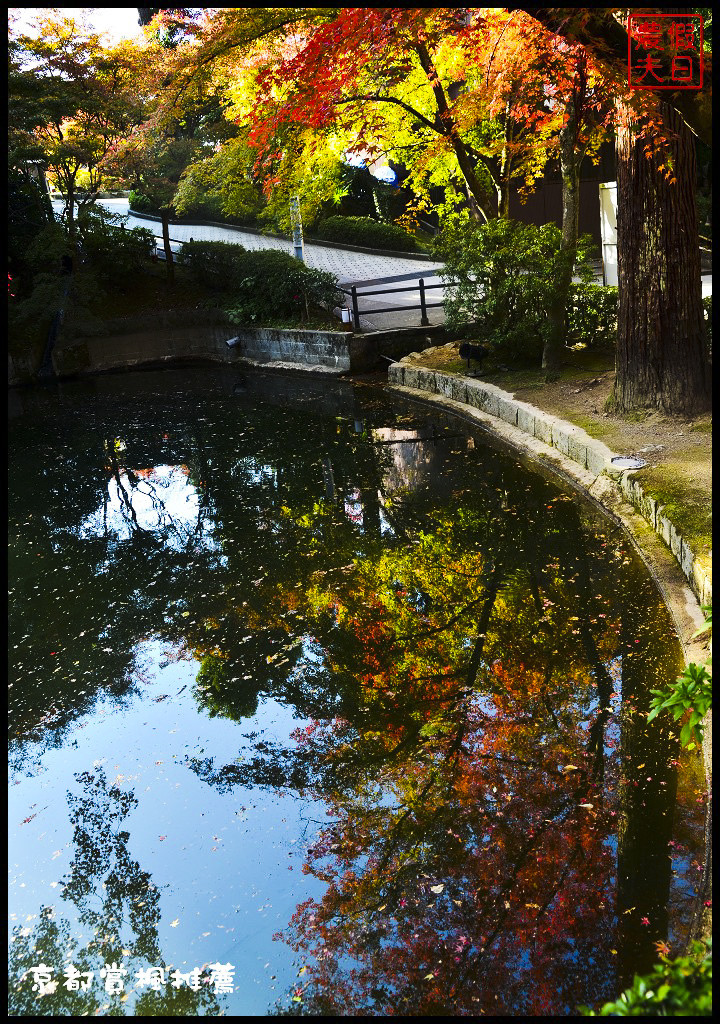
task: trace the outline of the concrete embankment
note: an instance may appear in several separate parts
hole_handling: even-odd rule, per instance
[[[238,328],[220,317],[209,322],[208,313],[181,312],[105,321],[101,336],[65,339],[51,353],[55,372],[59,378],[111,371],[172,364],[211,362],[230,364],[260,365],[269,368],[305,370],[335,374],[365,371],[372,368],[376,359],[376,347],[364,337],[340,331],[258,328]]]

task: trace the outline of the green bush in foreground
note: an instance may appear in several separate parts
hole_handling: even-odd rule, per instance
[[[548,313],[556,299],[558,284],[568,254],[562,250],[560,229],[552,223],[539,227],[501,218],[482,225],[457,220],[447,223],[433,245],[433,251],[444,264],[443,279],[449,287],[444,302],[447,326],[460,329],[470,321],[477,325],[477,336],[510,359],[538,362],[554,328]],[[588,289],[592,274],[588,256],[593,243],[589,236],[581,236],[574,255],[574,272],[581,282],[570,287],[565,300],[566,313],[572,313],[578,334],[565,342],[588,341],[594,320],[589,311],[591,299],[598,308],[596,293]]]
[[[567,345],[582,343],[588,348],[614,348],[617,340],[617,332],[619,304],[617,287],[600,285],[589,283],[572,285],[567,310]]]
[[[579,1014],[585,1016],[710,1016],[712,1012],[712,944],[709,940],[693,942],[689,955],[670,960],[664,956],[649,975],[643,977],[635,976],[632,986],[624,991],[616,1001],[604,1004],[597,1012],[585,1007],[579,1007]]]
[[[83,259],[102,282],[109,284],[145,271],[152,254],[154,245],[153,232],[146,228],[126,229],[124,225],[115,223],[112,215],[108,215],[101,208],[88,210],[78,220],[78,232]]]
[[[690,749],[702,745],[703,737],[702,721],[712,704],[712,678],[708,669],[711,664],[711,657],[702,667],[691,662],[666,690],[651,690],[654,696],[647,719],[650,723],[661,711],[670,710],[676,722],[690,711],[690,716],[681,728],[680,743]],[[705,624],[693,634],[693,638],[712,631],[712,617],[711,606],[701,606],[705,616]]]
[[[206,287],[220,291],[226,291],[232,288],[242,276],[244,266],[243,257],[247,255],[245,247],[239,244],[207,241],[184,242],[180,250],[179,259],[188,268],[195,279]]]
[[[400,252],[420,252],[424,250],[414,237],[396,225],[380,223],[368,217],[356,217],[332,216],[321,222],[312,234],[316,239],[371,248],[378,248]]]

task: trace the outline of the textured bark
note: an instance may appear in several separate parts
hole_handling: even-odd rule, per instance
[[[623,411],[652,407],[674,415],[692,415],[710,408],[711,385],[701,295],[700,257],[695,200],[695,147],[693,137],[675,109],[662,102],[663,126],[673,139],[669,156],[645,155],[645,146],[628,127],[619,128],[617,142],[617,217],[619,317],[615,396],[618,408]],[[658,166],[662,163],[671,168],[676,181],[672,182]]]

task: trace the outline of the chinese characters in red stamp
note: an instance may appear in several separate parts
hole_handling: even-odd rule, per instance
[[[698,14],[659,14],[630,15],[628,22],[628,83],[631,88],[658,90],[701,89],[703,82],[703,25],[702,16]]]

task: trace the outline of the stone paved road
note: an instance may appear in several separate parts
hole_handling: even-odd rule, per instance
[[[440,267],[431,263],[409,259],[401,256],[385,256],[332,248],[316,244],[305,244],[305,260],[308,266],[334,273],[343,287],[348,288],[355,284],[360,292],[380,288],[384,290],[409,284],[422,277],[428,286],[440,283],[437,273]],[[248,249],[274,248],[293,253],[292,242],[251,233],[238,228],[204,225],[185,225],[173,224],[170,229],[172,238],[179,243],[190,239],[238,242]],[[419,304],[418,291],[389,294],[386,301],[375,296],[359,300],[360,309],[378,311],[361,317],[361,330],[386,329],[404,326],[420,326],[420,311],[411,309],[406,312],[381,313],[384,306],[411,306]],[[101,199],[100,204],[115,213],[126,216],[128,227],[149,227],[155,231],[159,230],[159,222],[129,214],[128,199]],[[428,309],[430,324],[442,323],[444,318],[442,308]],[[702,296],[711,294],[711,275],[702,274]],[[440,288],[427,292],[427,302],[441,300],[443,292]],[[53,200],[53,206],[59,213],[63,203]],[[596,277],[597,282],[602,284],[602,277]],[[347,305],[352,305],[348,294]]]
[[[382,256],[328,247],[316,244],[305,244],[305,260],[308,266],[334,273],[342,284],[351,284],[357,281],[370,280],[414,272],[421,276],[423,271],[434,265],[398,256]],[[204,225],[189,225],[171,224],[170,229],[171,237],[181,242],[193,238],[197,240],[238,242],[249,249],[278,249],[293,253],[292,242],[243,231],[239,228]],[[128,199],[101,200],[100,204],[116,213],[127,216],[127,227],[149,227],[159,233],[159,222],[137,217],[128,213]]]
[[[348,288],[357,283],[359,291],[400,287],[414,284],[420,276],[429,284],[439,284],[436,272],[440,266],[424,261],[345,250],[307,243],[304,248],[307,266],[335,273],[342,287]],[[292,253],[293,247],[291,242],[252,233],[238,228],[204,225],[187,225],[171,224],[170,237],[179,243],[192,239],[199,240],[237,242],[249,249],[277,249]],[[395,327],[420,325],[420,311],[410,309],[406,312],[380,313],[384,306],[411,306],[419,304],[418,290],[409,291],[391,295],[385,300],[375,296],[359,301],[360,308],[379,312],[361,318],[361,330],[386,329]],[[105,199],[98,203],[116,214],[125,215],[127,227],[145,227],[159,233],[159,222],[129,214],[128,199]],[[444,318],[442,308],[428,310],[428,318],[432,324],[441,323]],[[433,289],[428,294],[428,302],[442,300],[442,289]],[[53,206],[58,213],[62,208],[62,202],[53,201]],[[351,300],[348,294],[347,305],[351,307]]]

